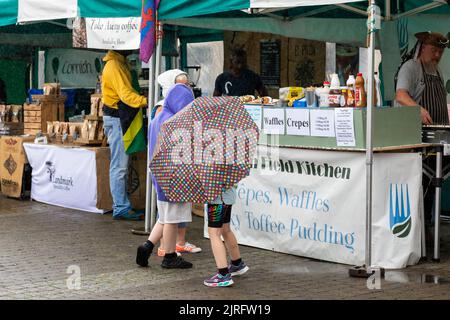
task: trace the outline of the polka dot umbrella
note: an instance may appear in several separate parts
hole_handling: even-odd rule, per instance
[[[149,167],[170,202],[187,202],[204,203],[213,200],[225,190],[230,188],[244,178],[249,175],[250,169],[256,149],[259,133],[257,126],[243,106],[239,98],[235,97],[200,97],[162,125],[154,155]]]

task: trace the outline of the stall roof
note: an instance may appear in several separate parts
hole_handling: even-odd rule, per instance
[[[353,0],[228,0],[203,0],[199,1],[185,0],[160,0],[159,16],[161,20],[170,20],[193,17],[244,17],[249,16],[242,10],[246,10],[258,15],[290,20],[303,17],[336,18],[347,18],[362,17],[365,13],[369,1]],[[138,17],[141,13],[142,0],[59,0],[56,6],[54,0],[29,1],[25,0],[0,0],[1,9],[0,14],[0,26],[11,25],[21,22],[45,20],[53,20],[78,16],[95,18],[132,17]],[[401,12],[398,17],[424,12],[432,14],[450,14],[450,7],[445,4],[449,1],[443,0],[409,0],[399,1],[393,0],[387,1],[381,0],[377,2],[382,11],[382,15],[386,16],[388,11],[395,12]],[[24,9],[26,3],[35,3],[28,10]],[[67,9],[71,5],[76,8],[73,12]],[[396,4],[400,3],[399,9]]]
[[[254,14],[289,20],[304,17],[347,18],[366,16],[366,10],[368,5],[368,1],[356,0],[283,0],[279,1],[269,0],[231,0],[227,1],[219,0],[208,0],[200,1],[180,0],[176,1],[162,0],[159,9],[159,19],[166,20],[203,16],[212,17],[246,17],[245,10]],[[450,13],[450,7],[445,5],[447,0],[406,0],[398,2],[394,0],[387,1],[381,0],[376,3],[380,7],[382,16],[389,15],[389,12],[401,12],[398,17],[425,12],[432,14],[437,14]]]
[[[0,0],[0,5],[2,9],[0,12],[0,26],[13,25],[20,22],[51,20],[79,17],[102,18],[129,17],[139,17],[141,13],[142,0],[47,0],[35,1],[31,2],[26,0]],[[75,10],[68,10],[71,6]]]

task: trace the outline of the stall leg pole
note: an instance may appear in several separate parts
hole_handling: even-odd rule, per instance
[[[434,215],[435,223],[434,230],[435,228],[434,237],[434,251],[433,260],[439,262],[440,260],[440,221],[441,201],[441,197],[442,175],[442,150],[439,146],[436,153],[436,179],[435,204],[434,208],[435,210]]]
[[[155,66],[154,70],[155,70],[153,79],[154,83],[154,102],[153,107],[160,98],[160,87],[157,78],[160,73],[161,69],[162,54],[163,32],[163,27],[162,23],[158,22],[156,28],[156,35],[157,43],[155,55]],[[156,206],[157,202],[156,191],[153,187],[151,198],[151,228],[153,228],[156,222]]]
[[[147,155],[146,178],[146,197],[144,229],[140,228],[133,229],[132,232],[133,234],[142,235],[149,235],[152,228],[151,219],[151,207],[153,203],[152,195],[155,192],[153,187],[150,173],[149,168],[150,161],[149,150],[149,144],[147,147]],[[148,129],[149,133],[151,119],[152,109],[156,102],[154,100],[155,96],[154,92],[155,70],[155,55],[152,55],[150,59],[149,68],[149,82],[148,105],[147,111]]]
[[[368,277],[375,271],[371,269],[372,263],[372,182],[373,156],[373,143],[372,139],[373,135],[373,119],[372,115],[373,111],[374,73],[375,40],[376,24],[376,11],[375,0],[371,0],[369,3],[368,40],[368,68],[367,81],[368,85],[367,96],[367,111],[366,144],[366,231],[365,254],[365,265],[362,267],[355,267],[349,270],[350,276],[361,277]]]
[[[419,200],[420,217],[421,223],[421,258],[426,258],[426,239],[425,220],[424,204],[423,193],[423,189],[422,185],[420,189]]]
[[[373,81],[374,65],[374,41],[375,37],[372,31],[369,36],[368,78],[367,103],[367,110],[366,155],[366,233],[365,256],[365,264],[366,268],[370,268],[372,263],[372,252],[371,248],[372,236],[372,195],[373,151],[373,143],[372,139],[373,135],[373,93],[374,85]]]

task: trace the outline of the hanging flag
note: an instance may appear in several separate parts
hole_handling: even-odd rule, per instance
[[[144,128],[144,123],[143,112],[142,108],[133,108],[121,102],[120,101],[118,106],[119,110],[120,120],[122,129],[124,146],[126,154],[130,155],[138,152],[145,151],[147,148],[146,134]],[[131,80],[132,86],[135,91],[139,92],[140,89],[139,85],[137,72],[135,70],[131,70]]]
[[[156,41],[156,32],[155,28],[156,24],[156,14],[160,1],[161,0],[142,0],[142,15],[141,31],[140,54],[140,59],[146,63],[148,62],[153,53]]]
[[[122,129],[124,146],[126,154],[130,155],[137,152],[145,151],[147,147],[146,136],[144,131],[143,118],[143,113],[142,108],[133,108],[124,104],[120,101],[118,106],[119,110],[120,120]]]

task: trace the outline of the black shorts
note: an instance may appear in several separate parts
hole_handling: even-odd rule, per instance
[[[231,217],[231,211],[232,205],[220,204],[209,204],[207,205],[208,221],[208,227],[213,228],[222,228],[223,224],[225,224],[230,223]]]

